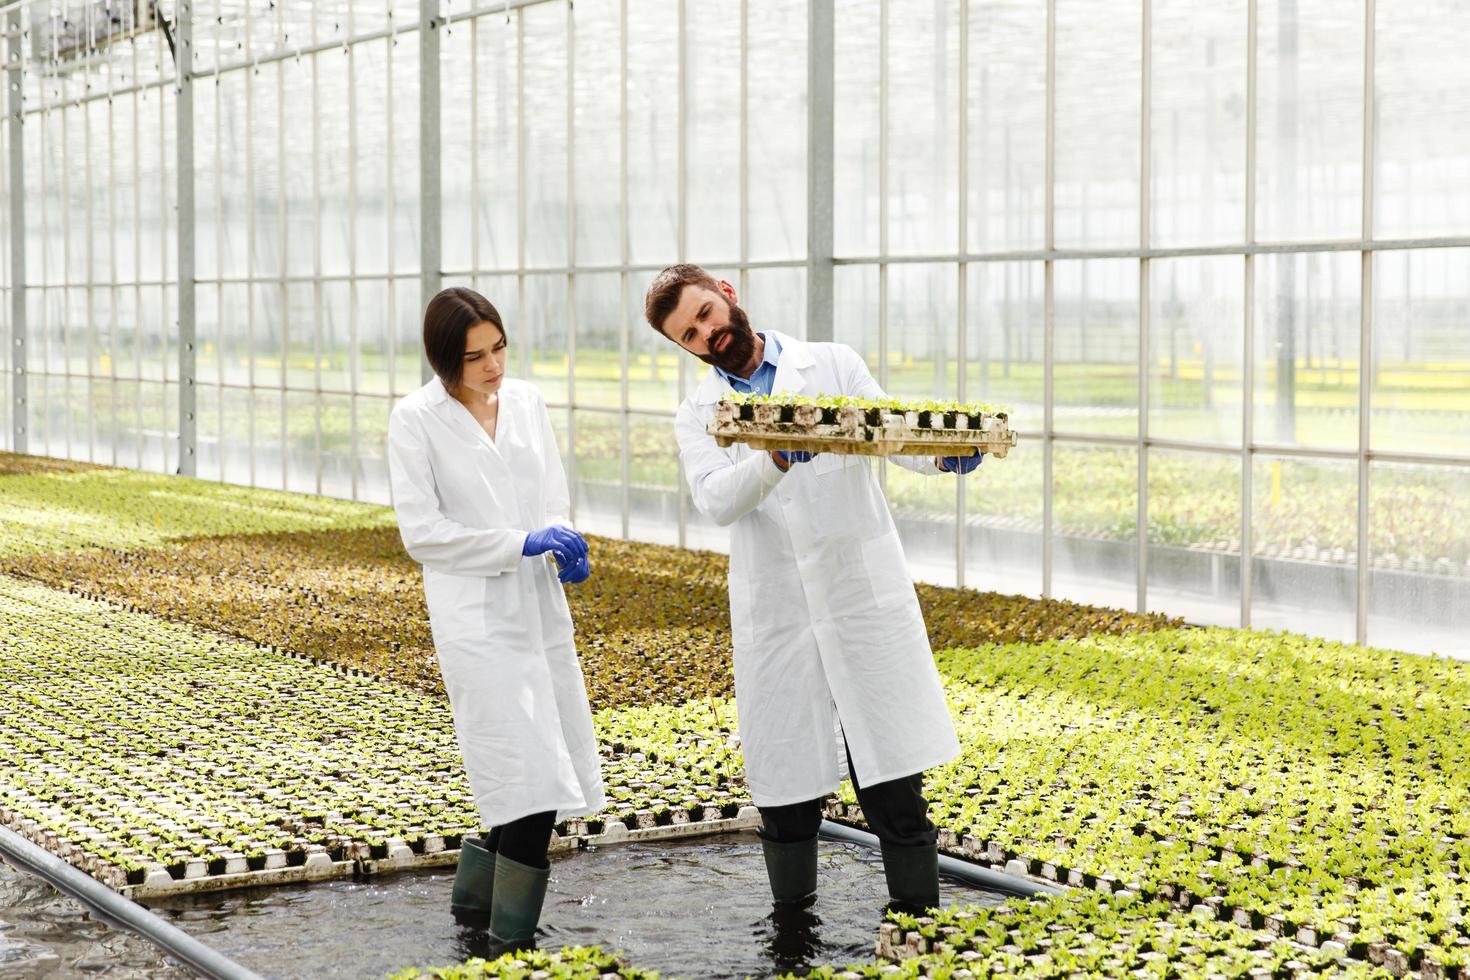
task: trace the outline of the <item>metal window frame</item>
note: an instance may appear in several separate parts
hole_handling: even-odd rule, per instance
[[[224,381],[222,347],[215,392],[222,413],[226,391],[281,395],[281,482],[290,483],[286,419],[290,395],[313,395],[316,414],[315,489],[322,490],[321,398],[347,397],[354,456],[359,445],[358,399],[381,393],[363,391],[355,322],[361,283],[383,280],[396,306],[394,148],[387,148],[388,272],[369,276],[358,271],[356,166],[351,163],[347,182],[348,270],[323,273],[320,57],[345,55],[351,80],[357,46],[386,39],[389,113],[394,95],[393,41],[415,30],[419,35],[419,295],[424,304],[448,276],[512,275],[524,311],[528,275],[560,276],[568,314],[567,399],[552,404],[568,421],[569,474],[575,501],[577,413],[614,411],[621,415],[621,533],[631,535],[630,420],[673,417],[673,411],[633,407],[626,373],[632,353],[630,302],[640,277],[657,273],[661,264],[631,261],[629,170],[629,3],[617,0],[619,77],[619,261],[580,264],[576,248],[576,24],[571,4],[565,10],[567,259],[542,267],[528,262],[525,10],[553,0],[496,0],[449,12],[436,0],[419,0],[417,21],[356,34],[350,4],[342,37],[321,39],[314,7],[307,43],[256,53],[247,8],[244,58],[221,62],[216,44],[205,69],[197,69],[193,0],[180,0],[175,15],[178,67],[171,73],[158,40],[159,78],[138,82],[138,47],[133,48],[133,83],[81,94],[46,65],[39,69],[39,97],[28,104],[22,27],[31,16],[54,16],[32,1],[0,5],[7,27],[7,130],[10,296],[8,441],[14,448],[74,453],[73,438],[86,438],[86,456],[98,456],[98,435],[89,412],[86,434],[49,424],[48,394],[110,383],[115,417],[118,384],[145,384],[138,344],[131,371],[118,369],[118,305],[122,290],[132,289],[139,314],[144,290],[177,288],[177,376],[161,383],[178,387],[178,472],[197,474],[198,290],[246,286],[245,328],[251,353],[244,383]],[[1246,1],[1245,229],[1242,241],[1206,246],[1152,247],[1153,0],[1141,0],[1138,244],[1121,248],[1057,248],[1057,0],[1045,2],[1044,245],[1038,249],[987,249],[969,239],[971,0],[958,0],[960,34],[957,247],[948,253],[890,255],[889,0],[877,4],[879,236],[876,255],[836,255],[834,235],[835,0],[808,4],[806,253],[797,259],[750,260],[749,0],[740,0],[740,241],[735,268],[745,288],[753,269],[804,269],[807,336],[820,341],[834,336],[834,274],[838,266],[873,267],[878,281],[878,380],[888,383],[889,265],[915,263],[954,267],[958,300],[959,395],[966,398],[971,268],[987,262],[1030,263],[1043,269],[1042,419],[1026,436],[1039,442],[1043,470],[1041,594],[1053,595],[1056,521],[1053,487],[1057,444],[1132,447],[1138,452],[1136,607],[1148,609],[1148,470],[1151,450],[1178,450],[1238,458],[1241,543],[1239,625],[1250,626],[1255,595],[1253,470],[1257,456],[1352,461],[1357,473],[1356,641],[1368,641],[1371,591],[1371,479],[1376,462],[1470,467],[1470,456],[1374,451],[1371,439],[1375,252],[1470,247],[1470,235],[1377,239],[1374,227],[1376,0],[1363,0],[1361,229],[1356,239],[1262,242],[1257,239],[1259,0]],[[1360,263],[1358,439],[1353,449],[1321,449],[1257,441],[1255,432],[1257,256],[1341,251],[1358,253]],[[483,268],[477,232],[480,195],[478,138],[471,139],[472,240],[469,269],[444,269],[442,233],[442,35],[448,26],[467,22],[475,55],[482,17],[514,18],[517,254],[511,268]],[[1154,259],[1241,256],[1243,262],[1242,415],[1239,444],[1155,438],[1151,432],[1151,278]],[[1055,417],[1056,262],[1124,258],[1138,261],[1138,423],[1135,435],[1116,437],[1058,431]],[[141,247],[141,100],[157,91],[161,123],[167,86],[173,86],[176,141],[170,162],[160,125],[161,200],[173,165],[177,275],[169,276],[164,242],[161,275],[118,282],[116,195],[106,201],[111,276],[100,282],[95,270],[92,107],[104,99],[132,98],[133,243]],[[198,270],[194,83],[245,72],[245,274]],[[350,375],[345,390],[321,384],[321,330],[312,330],[317,362],[313,386],[292,385],[283,362],[280,386],[256,383],[255,288],[279,289],[283,356],[290,353],[290,284],[310,284],[319,322],[328,283],[348,284]],[[620,288],[619,359],[624,374],[617,407],[581,404],[576,387],[578,278],[599,273],[617,274]],[[286,227],[284,61],[311,59],[313,238],[311,272],[291,271]],[[251,107],[255,73],[273,64],[277,97],[277,269],[257,269]],[[689,258],[692,32],[687,0],[677,0],[677,260]],[[41,247],[37,277],[27,277],[25,173],[27,124],[43,155],[58,153],[61,179],[40,170],[40,228],[61,241],[60,269],[52,270],[48,247]],[[87,338],[95,339],[103,290],[110,298],[108,371],[77,361],[73,297],[84,297]],[[954,580],[966,579],[966,481],[958,480],[955,498]],[[217,256],[223,261],[223,191],[216,175],[213,203]],[[107,108],[107,174],[116,177],[119,164],[111,107]],[[678,543],[687,544],[690,513],[679,469]],[[359,106],[347,92],[349,157],[355,155]],[[76,217],[71,206],[74,162],[87,186]],[[221,105],[215,98],[214,169],[221,172]],[[250,483],[256,483],[255,418],[248,419]],[[691,387],[691,365],[680,361],[678,398]],[[471,57],[472,111],[480,99],[477,58]],[[391,327],[387,344],[390,370],[399,353]],[[60,189],[60,212],[52,216],[47,197]],[[38,317],[30,318],[27,297],[39,292]],[[361,496],[357,465],[352,466],[351,495]],[[144,427],[140,397],[135,426]]]
[[[5,365],[9,368],[9,421],[7,442],[16,453],[27,453],[30,443],[27,428],[28,362],[26,238],[24,164],[24,56],[23,37],[24,9],[15,7],[6,12],[7,58],[6,80],[8,93],[6,123],[9,242],[9,340]],[[43,222],[46,197],[42,194]]]

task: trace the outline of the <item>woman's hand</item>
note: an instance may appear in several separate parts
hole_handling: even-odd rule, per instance
[[[561,525],[550,525],[527,535],[522,552],[523,556],[534,556],[550,552],[564,569],[587,557],[588,547],[582,536],[576,531]]]
[[[570,564],[564,566],[558,574],[558,580],[564,584],[578,584],[587,580],[590,576],[590,561],[586,556]]]

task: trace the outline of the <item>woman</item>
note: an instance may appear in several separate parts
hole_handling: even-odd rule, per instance
[[[535,386],[505,377],[507,341],[500,315],[483,296],[467,288],[449,288],[436,295],[425,310],[423,333],[425,354],[437,377],[396,404],[389,422],[389,461],[395,510],[406,550],[421,564],[433,636],[471,789],[484,826],[495,828],[484,842],[464,839],[451,903],[458,918],[488,919],[492,939],[504,943],[524,942],[534,936],[549,876],[548,849],[555,820],[598,812],[605,803],[591,713],[574,646],[572,623],[561,583],[584,582],[590,573],[585,540],[569,525],[569,492],[547,409]]]

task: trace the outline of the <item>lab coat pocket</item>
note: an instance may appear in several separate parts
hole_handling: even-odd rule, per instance
[[[426,602],[435,643],[439,645],[459,639],[484,637],[485,619],[487,577],[454,575],[425,568],[424,572]]]
[[[861,545],[863,563],[876,607],[882,609],[890,609],[916,602],[916,596],[911,577],[908,571],[901,542],[896,532],[888,532],[877,537],[864,540]]]

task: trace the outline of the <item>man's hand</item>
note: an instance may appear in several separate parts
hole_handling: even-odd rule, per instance
[[[961,474],[968,474],[980,466],[983,454],[977,450],[974,454],[965,457],[953,456],[938,457],[936,461],[941,470]]]
[[[791,464],[809,462],[817,453],[806,451],[789,451],[771,450],[770,454],[777,467],[784,472],[788,470]]]

